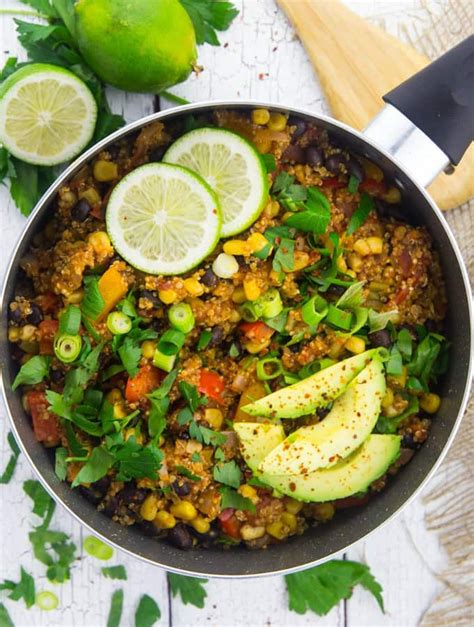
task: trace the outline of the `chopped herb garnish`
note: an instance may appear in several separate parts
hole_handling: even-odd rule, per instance
[[[304,232],[308,232],[318,235],[325,233],[329,224],[331,215],[330,204],[325,195],[317,187],[311,187],[307,189],[307,197],[302,204],[303,210],[296,213],[288,218],[285,223],[287,226],[296,228]]]
[[[351,175],[349,179],[348,186],[348,191],[353,194],[356,193],[359,187],[360,181],[356,176],[352,175]]]
[[[389,358],[385,365],[385,368],[388,375],[397,376],[401,375],[403,372],[403,368],[402,357],[397,347],[393,345],[390,351]]]
[[[7,441],[12,452],[9,460],[4,471],[0,476],[0,484],[8,484],[12,478],[15,470],[20,452],[19,448],[11,431],[7,436]]]
[[[177,371],[173,369],[165,378],[159,387],[151,393],[147,395],[151,404],[150,413],[148,421],[148,429],[150,436],[156,440],[163,432],[166,426],[166,416],[169,406],[169,400],[168,396],[177,375]]]
[[[193,420],[190,424],[189,430],[189,434],[191,438],[196,440],[201,443],[208,445],[216,446],[220,446],[226,443],[227,439],[226,435],[212,430],[206,427],[198,425],[198,423]]]
[[[101,573],[107,578],[118,580],[127,580],[127,573],[125,567],[122,565],[116,565],[118,566],[104,567],[101,568]]]
[[[177,465],[175,468],[176,472],[192,481],[201,481],[201,477],[198,476],[193,473],[187,468],[186,467],[181,465]]]
[[[41,382],[48,375],[52,357],[37,355],[29,359],[26,363],[22,365],[12,385],[12,390],[16,390],[20,385],[27,384],[36,384]]]
[[[47,566],[47,576],[50,581],[55,582],[62,583],[70,578],[70,567],[77,557],[75,556],[76,546],[71,542],[69,542],[69,537],[64,533],[39,527],[29,534],[29,538],[33,548],[34,555],[40,562]]]
[[[63,447],[57,447],[55,450],[55,473],[57,477],[63,481],[67,478],[67,465],[66,458],[68,455],[67,450]]]
[[[198,341],[197,346],[197,350],[200,351],[205,349],[208,345],[212,337],[212,332],[208,330],[204,330],[201,334]]]
[[[275,171],[276,169],[276,161],[274,155],[273,155],[269,153],[259,155],[261,156],[262,163],[263,162],[266,169],[267,173],[271,173]]]
[[[182,395],[186,401],[191,411],[195,412],[202,403],[198,392],[197,387],[183,380],[179,382],[178,387]]]
[[[95,320],[101,313],[105,305],[105,301],[99,289],[99,282],[97,276],[85,276],[83,280],[84,286],[84,296],[81,304],[81,308],[83,315],[91,320]]]
[[[341,297],[337,300],[336,306],[341,308],[352,309],[355,307],[359,307],[363,304],[364,300],[363,293],[363,288],[366,281],[359,281],[349,286]]]
[[[394,434],[403,420],[419,412],[419,402],[417,397],[409,394],[404,393],[404,398],[408,400],[408,404],[404,411],[398,415],[393,417],[380,416],[376,424],[376,432],[384,434]]]
[[[347,230],[347,234],[350,235],[352,234],[364,224],[370,212],[374,209],[375,205],[373,198],[366,193],[362,193],[360,199],[359,203],[357,207],[351,217],[348,224]]]
[[[397,310],[393,310],[385,312],[378,312],[372,309],[369,309],[368,320],[370,333],[378,331],[384,329],[388,323],[397,320],[399,314]]]
[[[216,481],[225,485],[236,488],[240,486],[242,474],[240,469],[234,460],[228,462],[214,466],[213,472],[213,476]]]
[[[27,608],[29,608],[35,603],[35,583],[33,577],[21,567],[20,581],[16,583],[10,580],[4,580],[0,585],[0,590],[6,590],[10,592],[8,598],[14,601],[17,601],[23,599]],[[0,625],[5,624],[0,621]]]
[[[106,627],[119,627],[121,619],[123,607],[124,593],[122,589],[114,591],[111,599],[111,603],[108,616]]]
[[[69,305],[64,312],[60,315],[59,320],[59,331],[61,334],[72,335],[77,335],[79,332],[81,324],[81,311],[79,307],[75,305]]]
[[[135,613],[135,627],[151,627],[161,618],[161,614],[158,604],[148,595],[144,594],[140,599],[138,606]]]
[[[93,483],[105,476],[114,463],[114,457],[104,446],[100,446],[93,449],[87,461],[76,476],[72,484],[72,488],[83,483]]]
[[[167,576],[173,598],[179,595],[184,604],[190,604],[202,609],[205,603],[205,599],[207,595],[206,591],[204,587],[208,580],[189,576],[185,576],[172,573],[168,573]]]
[[[179,0],[188,13],[193,23],[196,35],[196,40],[197,44],[208,43],[215,46],[221,45],[220,44],[216,31],[224,31],[228,29],[234,19],[238,14],[238,10],[234,7],[232,3],[224,0]]]
[[[255,514],[256,510],[254,503],[248,498],[241,495],[235,490],[230,487],[224,486],[220,488],[221,498],[221,510],[231,508],[245,511],[249,511]]]

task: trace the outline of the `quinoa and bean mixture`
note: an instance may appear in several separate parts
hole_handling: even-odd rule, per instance
[[[111,519],[123,525],[137,524],[147,534],[162,538],[182,549],[217,544],[263,548],[331,520],[339,509],[365,504],[426,440],[441,398],[432,390],[445,365],[447,343],[441,333],[447,303],[439,261],[426,228],[404,223],[400,192],[374,163],[345,151],[318,127],[303,120],[259,109],[247,113],[219,109],[207,118],[188,116],[165,125],[156,121],[105,149],[60,188],[43,231],[36,235],[23,261],[16,296],[9,306],[11,355],[21,369],[13,387],[21,386],[23,403],[38,441],[55,450],[55,472]],[[243,461],[233,422],[255,420],[241,409],[246,404],[371,347],[385,347],[387,388],[375,431],[402,435],[402,454],[385,475],[372,484],[368,492],[331,502],[307,504],[265,488]],[[225,128],[246,137],[261,154],[267,168],[270,193],[264,210],[248,230],[221,242],[197,268],[181,276],[154,276],[137,271],[117,255],[106,231],[104,215],[110,193],[123,176],[143,163],[160,161],[167,147],[188,129],[206,125]],[[297,419],[281,421],[286,433],[322,420],[327,409]]]

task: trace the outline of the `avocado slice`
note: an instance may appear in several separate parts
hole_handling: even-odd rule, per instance
[[[384,370],[380,359],[376,357],[352,380],[342,395],[338,397],[328,415],[320,422],[313,425],[301,427],[288,437],[268,455],[259,467],[259,472],[271,474],[308,474],[320,468],[327,468],[350,455],[369,435],[374,427],[380,413],[382,399],[385,393],[385,381]]]
[[[282,426],[268,423],[246,422],[236,422],[233,426],[240,439],[243,457],[248,466],[255,472],[256,472],[259,465],[266,456],[285,439],[285,433]]]
[[[380,349],[372,349],[353,357],[344,360],[292,385],[281,389],[250,404],[246,405],[242,408],[248,415],[274,418],[296,418],[303,415],[312,413],[318,408],[328,404],[340,396],[350,382],[374,357],[380,353]]]
[[[325,502],[347,497],[367,490],[371,483],[384,474],[390,466],[399,456],[401,436],[385,435],[371,434],[361,446],[348,457],[330,468],[322,469],[306,474],[282,475],[259,474],[259,479],[276,490],[297,500],[308,502]]]

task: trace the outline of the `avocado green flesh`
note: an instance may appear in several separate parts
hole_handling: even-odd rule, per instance
[[[272,475],[307,474],[321,468],[326,468],[349,456],[369,435],[374,427],[380,413],[382,399],[385,393],[385,377],[381,361],[377,357],[353,379],[342,395],[338,397],[328,415],[319,423],[298,429],[288,437],[268,455],[259,467],[259,472]]]
[[[252,422],[240,422],[233,425],[234,429],[240,438],[242,455],[248,466],[255,472],[262,461],[267,455],[283,441],[285,437],[285,433],[282,426],[278,425]]]
[[[314,412],[318,408],[326,405],[341,395],[347,386],[374,357],[379,354],[379,349],[373,349],[344,360],[317,373],[297,383],[277,391],[243,407],[244,411],[250,415],[275,418],[294,418]]]
[[[361,446],[351,455],[330,468],[318,470],[309,474],[281,475],[260,474],[259,479],[276,490],[297,500],[308,502],[322,502],[345,498],[366,490],[370,484],[384,474],[391,464],[399,457],[401,436],[373,434],[369,436]]]

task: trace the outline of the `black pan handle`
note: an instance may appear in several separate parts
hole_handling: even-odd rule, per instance
[[[474,34],[466,39],[425,68],[391,91],[383,97],[384,101],[392,105],[400,111],[430,138],[449,158],[454,165],[458,163],[474,138]]]

